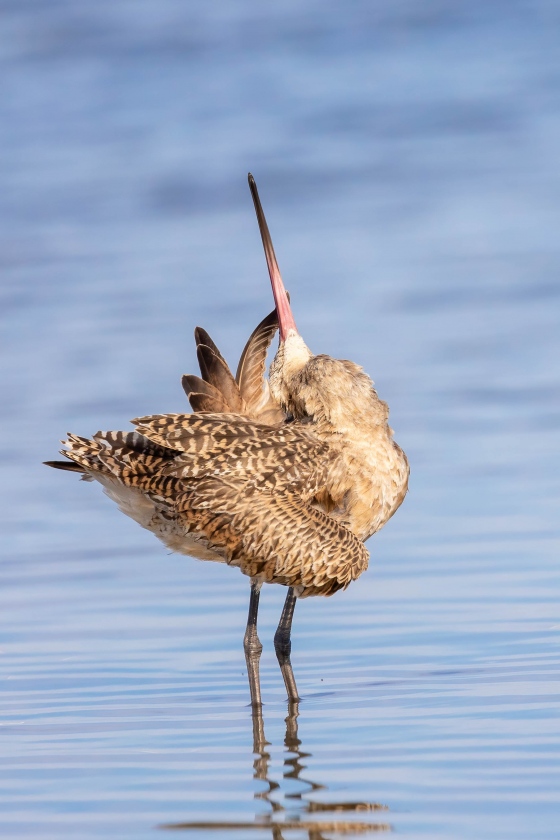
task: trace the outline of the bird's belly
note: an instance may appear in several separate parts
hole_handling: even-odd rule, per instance
[[[348,527],[358,538],[364,541],[382,528],[395,512],[402,501],[406,491],[404,491],[398,500],[379,497],[361,499],[355,500],[350,511],[347,515]]]
[[[157,536],[157,538],[173,551],[199,559],[225,563],[227,558],[215,550],[204,536],[196,532],[189,532],[177,522],[169,522],[163,521],[155,514],[153,524],[149,529]]]
[[[365,492],[356,499],[352,512],[352,519],[356,530],[352,529],[360,539],[365,540],[382,528],[393,515],[401,504],[406,494],[408,485],[408,469],[401,471],[396,471],[387,476],[376,476],[377,480],[372,486],[370,481],[370,493]]]
[[[103,486],[107,496],[116,502],[121,511],[143,527],[151,532],[172,551],[194,557],[203,560],[210,560],[218,562],[226,562],[226,558],[213,547],[203,535],[195,531],[189,530],[187,525],[170,512],[161,509],[145,494],[139,489],[125,486],[115,478],[103,473],[95,473],[95,477]]]

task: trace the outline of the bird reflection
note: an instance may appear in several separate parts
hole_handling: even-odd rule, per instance
[[[255,799],[266,802],[270,809],[269,813],[257,815],[254,822],[189,822],[166,824],[161,828],[181,830],[235,831],[246,830],[270,831],[271,840],[288,840],[289,833],[297,831],[299,836],[307,836],[308,840],[327,840],[327,836],[340,835],[348,836],[392,830],[387,822],[370,822],[335,818],[342,812],[353,814],[387,810],[386,806],[377,803],[359,802],[322,802],[310,797],[315,792],[326,788],[302,776],[302,772],[307,768],[303,761],[312,755],[303,751],[298,733],[298,704],[292,701],[289,705],[284,742],[287,753],[284,762],[283,780],[296,781],[299,790],[284,792],[282,783],[270,778],[271,755],[268,749],[270,743],[266,740],[262,707],[252,707],[254,768],[253,778],[266,784],[266,789],[255,793]]]

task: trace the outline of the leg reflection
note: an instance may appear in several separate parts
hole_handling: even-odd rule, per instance
[[[311,758],[311,754],[303,751],[298,732],[299,707],[297,702],[289,702],[288,715],[285,719],[286,727],[284,741],[287,754],[284,760],[283,780],[290,780],[289,789],[284,792],[282,783],[272,779],[270,773],[270,744],[265,737],[262,707],[252,707],[253,727],[254,778],[266,783],[268,789],[255,793],[255,798],[266,801],[270,808],[270,813],[256,818],[255,828],[270,828],[272,840],[284,840],[284,832],[297,830],[308,832],[308,840],[324,840],[324,833],[359,834],[391,830],[391,826],[385,823],[329,819],[308,819],[309,815],[376,811],[387,810],[386,806],[377,803],[357,802],[336,802],[320,801],[309,798],[313,793],[327,788],[301,775],[307,766],[302,760]],[[300,784],[300,790],[292,790],[294,781]]]
[[[266,740],[261,703],[252,703],[253,743],[253,778],[266,785],[265,789],[255,793],[255,799],[266,803],[270,810],[267,814],[257,813],[253,822],[222,822],[214,821],[169,823],[159,828],[189,831],[245,831],[248,837],[250,830],[269,831],[271,840],[288,840],[288,833],[297,831],[311,840],[327,840],[327,837],[364,834],[392,830],[388,823],[349,819],[340,820],[336,817],[343,811],[349,818],[351,813],[387,810],[385,806],[376,803],[358,802],[328,802],[325,797],[326,788],[300,775],[307,768],[303,761],[312,757],[310,753],[304,752],[298,732],[298,702],[289,702],[284,741],[285,753],[282,779],[278,781],[272,778],[270,743]],[[260,686],[252,687],[252,699],[260,696]],[[322,801],[311,796],[319,791],[323,791]],[[257,657],[256,679],[258,684],[258,661]],[[294,782],[301,787],[294,791]]]

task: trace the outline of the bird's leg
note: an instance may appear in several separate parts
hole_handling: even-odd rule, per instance
[[[259,670],[259,663],[262,650],[262,646],[257,633],[257,621],[260,591],[262,583],[252,579],[249,610],[246,630],[244,638],[244,648],[247,666],[251,699],[251,703],[253,707],[259,707],[262,705],[261,696]]]
[[[299,698],[290,660],[291,646],[291,626],[296,602],[297,598],[292,587],[289,587],[279,624],[275,634],[274,640],[275,650],[284,680],[288,696],[289,702],[298,702]]]

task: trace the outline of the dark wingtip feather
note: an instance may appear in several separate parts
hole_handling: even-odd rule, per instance
[[[184,375],[182,378],[182,385],[194,412],[211,412],[213,413],[230,412],[231,410],[223,395],[216,387],[202,379],[193,375]]]
[[[208,382],[195,375],[183,375],[181,382],[186,394],[189,398],[191,393],[204,393],[211,397],[221,396],[220,392],[211,384]]]
[[[194,331],[194,335],[197,346],[202,344],[210,348],[218,357],[223,358],[217,346],[213,341],[207,331],[202,328],[197,326]]]
[[[197,356],[203,380],[215,388],[222,396],[230,411],[234,412],[243,411],[243,403],[238,386],[227,364],[216,346],[205,331],[201,328],[197,328],[194,333],[197,340]]]
[[[217,399],[209,396],[207,394],[190,392],[189,401],[194,412],[199,413],[230,413],[230,408],[221,397]]]
[[[70,461],[44,461],[43,464],[53,468],[63,470],[81,473],[85,472],[84,468],[78,464]]]

